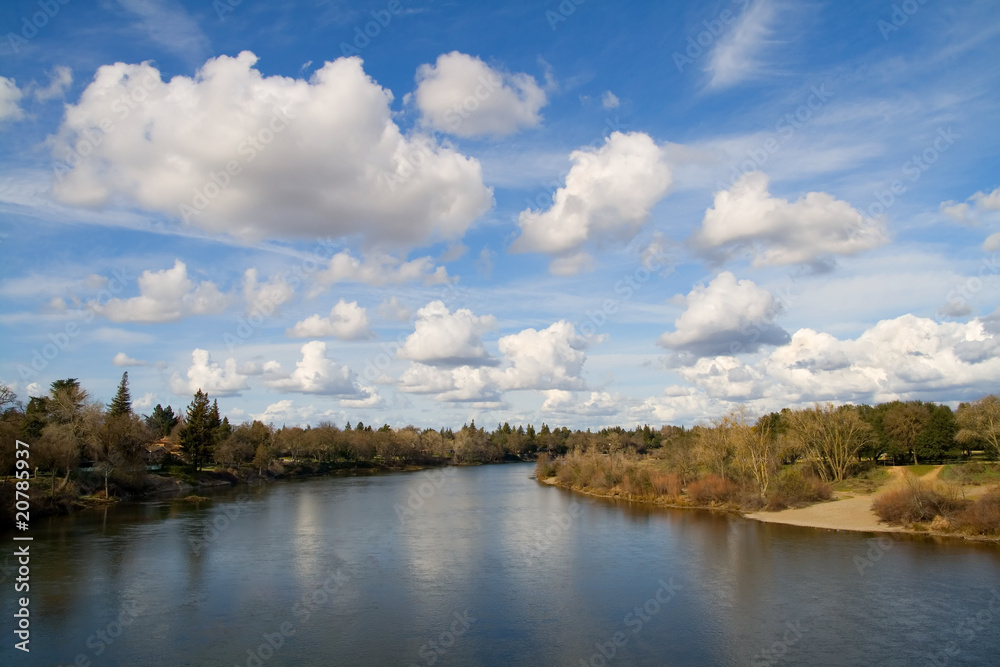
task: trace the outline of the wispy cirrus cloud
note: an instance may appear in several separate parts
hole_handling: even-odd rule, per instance
[[[119,0],[119,4],[129,13],[138,18],[138,27],[145,32],[150,40],[192,65],[196,65],[204,61],[211,51],[209,39],[198,24],[176,0]]]
[[[714,89],[727,88],[758,77],[766,71],[768,66],[764,53],[774,41],[775,26],[779,8],[773,0],[759,0],[751,4],[740,17],[732,30],[721,37],[716,44],[711,56],[707,69],[711,76],[708,87]]]

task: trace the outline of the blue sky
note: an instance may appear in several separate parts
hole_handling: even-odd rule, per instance
[[[610,424],[696,424],[746,402],[757,413],[820,401],[871,403],[901,398],[955,403],[996,392],[1000,366],[1000,135],[998,118],[1000,9],[991,2],[786,2],[767,0],[702,3],[451,3],[412,1],[282,3],[156,0],[6,2],[0,14],[0,170],[0,379],[26,399],[63,377],[78,377],[97,399],[109,400],[126,369],[139,412],[158,403],[185,406],[198,387],[215,397],[232,422],[258,418],[276,425],[355,421],[438,427],[502,422],[597,427]]]

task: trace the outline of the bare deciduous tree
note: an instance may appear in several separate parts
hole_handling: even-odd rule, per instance
[[[860,450],[871,437],[871,427],[860,418],[856,409],[848,405],[835,407],[831,402],[822,407],[817,403],[814,408],[792,412],[789,416],[789,437],[801,444],[806,456],[813,460],[824,481],[840,481],[846,478]]]
[[[734,440],[735,450],[735,460],[740,471],[752,478],[761,497],[766,496],[772,478],[779,466],[779,447],[769,418],[763,417],[754,421],[745,406],[741,407],[729,415],[730,431]]]
[[[994,457],[1000,457],[1000,397],[993,395],[988,395],[979,400],[972,403],[960,405],[956,417],[959,429],[956,438],[959,442],[966,443],[979,442]]]

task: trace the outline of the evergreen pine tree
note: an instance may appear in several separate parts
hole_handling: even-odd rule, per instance
[[[209,428],[216,429],[221,426],[220,412],[218,407],[217,400],[213,400],[212,406],[209,412],[208,418],[209,420]]]
[[[131,405],[132,401],[128,384],[128,371],[124,372],[115,397],[112,402],[108,405],[108,415],[112,417],[116,417],[124,415],[128,415],[132,413],[132,409]]]
[[[212,451],[215,439],[215,424],[212,419],[213,410],[209,405],[208,396],[199,389],[188,407],[185,427],[180,434],[180,442],[183,450],[196,470],[200,470],[203,466],[211,460]],[[217,406],[214,412],[217,418]]]
[[[164,410],[161,404],[157,404],[154,409],[151,415],[145,419],[147,425],[156,433],[158,437],[164,437],[168,436],[179,421],[179,417],[173,413],[172,407],[168,405]]]

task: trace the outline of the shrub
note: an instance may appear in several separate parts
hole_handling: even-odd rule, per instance
[[[874,499],[871,508],[884,522],[898,524],[910,524],[933,521],[936,516],[948,516],[961,509],[966,503],[957,496],[954,489],[933,486],[907,475],[904,479],[904,485],[887,491]]]
[[[558,467],[555,474],[558,482],[565,485],[572,485],[575,480],[575,466],[568,456],[564,463]]]
[[[831,486],[811,473],[811,469],[798,466],[783,469],[775,479],[768,493],[765,506],[767,510],[775,511],[830,499],[833,494]]]
[[[547,453],[543,453],[538,456],[536,463],[535,474],[537,479],[546,479],[556,474],[557,470],[557,465],[551,461],[549,456]]]
[[[649,471],[634,464],[625,468],[621,485],[622,491],[628,494],[636,496],[646,496],[651,495],[652,489]]]
[[[650,486],[654,494],[661,496],[667,496],[676,499],[682,494],[682,481],[681,476],[677,473],[665,473],[657,471],[650,471],[649,476]]]
[[[688,497],[696,504],[706,504],[712,502],[726,502],[738,491],[737,486],[731,481],[714,474],[710,474],[688,485],[687,490]]]
[[[1000,488],[994,488],[957,515],[953,523],[958,530],[971,534],[980,535],[995,535],[1000,534]]]

